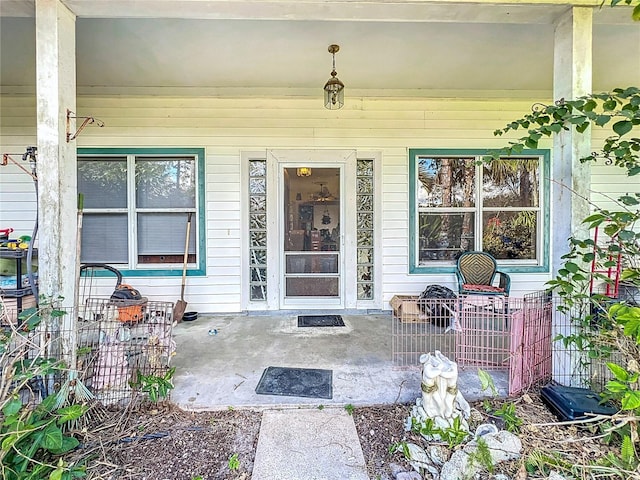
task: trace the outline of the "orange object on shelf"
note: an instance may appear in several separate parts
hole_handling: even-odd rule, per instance
[[[118,321],[125,323],[136,323],[142,321],[144,318],[145,310],[147,303],[147,298],[140,299],[142,300],[131,301],[115,302],[118,310]]]

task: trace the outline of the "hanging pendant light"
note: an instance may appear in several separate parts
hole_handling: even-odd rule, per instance
[[[307,177],[312,175],[312,171],[310,167],[298,167],[296,171],[297,176],[300,177]]]
[[[333,62],[333,68],[331,73],[331,77],[326,83],[324,87],[324,104],[326,109],[334,110],[342,108],[344,104],[344,85],[337,77],[337,73],[335,67],[335,55],[339,50],[339,45],[333,44],[328,47],[328,51],[332,54]]]

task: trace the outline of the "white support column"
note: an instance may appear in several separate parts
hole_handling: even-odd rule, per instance
[[[58,0],[36,0],[36,70],[38,173],[38,201],[39,293],[48,297],[63,297],[62,306],[69,307],[73,305],[75,282],[77,214],[76,141],[66,142],[66,109],[76,111],[75,22],[75,15]]]
[[[555,136],[553,146],[552,191],[552,218],[551,222],[552,246],[552,273],[555,277],[562,264],[561,256],[568,251],[568,238],[573,235],[585,235],[586,231],[581,225],[581,221],[588,215],[589,205],[583,198],[589,198],[590,168],[588,163],[582,164],[579,159],[586,156],[591,152],[591,136],[590,129],[583,134],[576,133],[573,129]],[[588,7],[573,7],[558,20],[555,31],[554,62],[554,99],[574,99],[592,92],[592,9]]]

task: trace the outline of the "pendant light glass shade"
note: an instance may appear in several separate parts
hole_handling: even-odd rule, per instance
[[[339,50],[339,45],[330,45],[328,51],[332,54],[333,60],[333,67],[330,78],[326,83],[324,87],[324,104],[327,109],[333,110],[342,108],[344,104],[344,85],[337,77],[337,73],[335,69],[335,55]]]

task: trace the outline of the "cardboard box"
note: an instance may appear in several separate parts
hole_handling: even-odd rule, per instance
[[[0,306],[0,310],[6,310],[6,317],[5,315],[5,311],[0,311],[0,324],[6,324],[7,321],[13,324],[16,324],[18,315],[17,300],[16,298],[7,298],[3,297]],[[22,298],[22,311],[36,306],[34,295],[28,295],[23,297]]]
[[[423,313],[418,304],[419,297],[416,295],[394,295],[390,301],[390,304],[393,310],[394,319],[396,318],[402,322],[424,322],[428,321],[428,317]]]

